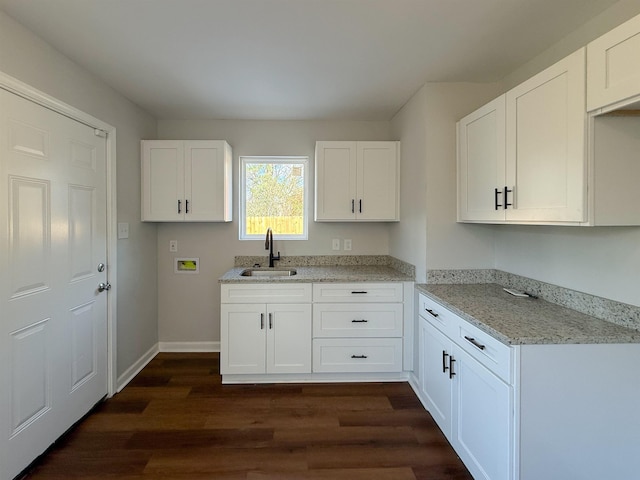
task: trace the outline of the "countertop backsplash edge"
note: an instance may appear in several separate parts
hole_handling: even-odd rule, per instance
[[[612,323],[640,331],[640,307],[585,293],[495,269],[462,269],[458,270],[427,270],[427,284],[462,284],[495,283],[505,287],[527,292],[545,300]]]

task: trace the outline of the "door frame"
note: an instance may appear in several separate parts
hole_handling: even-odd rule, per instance
[[[107,394],[111,398],[117,391],[117,347],[116,343],[117,335],[117,232],[116,145],[116,128],[41,91],[23,82],[0,71],[0,88],[95,129],[100,130],[106,134],[106,168],[107,218],[107,280],[112,286],[107,297]]]

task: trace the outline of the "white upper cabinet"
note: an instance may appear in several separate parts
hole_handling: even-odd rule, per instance
[[[458,122],[458,221],[497,223],[509,222],[538,224],[575,223],[585,222],[586,163],[585,158],[585,51],[581,49],[516,87]]]
[[[587,47],[587,110],[591,111],[625,101],[640,95],[640,14],[590,43]]]
[[[232,221],[232,156],[231,147],[224,141],[199,140],[195,141],[153,140],[146,140],[141,143],[142,155],[142,221],[184,221],[203,222]]]
[[[586,209],[585,114],[585,50],[581,49],[506,93],[506,190],[504,196],[506,219],[511,221],[534,222],[584,222]]]
[[[399,142],[391,141],[369,141],[365,142],[345,141],[321,141],[316,143],[315,180],[315,221],[399,221]]]
[[[458,221],[472,221],[505,220],[505,211],[503,205],[505,174],[505,96],[503,95],[460,120],[457,125],[458,147],[458,190],[459,194]]]

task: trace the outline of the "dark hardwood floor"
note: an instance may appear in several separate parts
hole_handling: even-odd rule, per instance
[[[122,392],[100,405],[41,458],[27,476],[28,480],[96,479],[147,480],[151,479],[180,480],[228,479],[233,480],[334,480],[410,480],[473,479],[429,416],[407,383],[257,385],[221,385],[218,354],[162,354],[158,355]]]

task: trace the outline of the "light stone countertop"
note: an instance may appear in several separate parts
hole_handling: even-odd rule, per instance
[[[259,276],[241,276],[240,273],[248,267],[234,267],[219,278],[219,283],[288,283],[311,282],[413,282],[414,278],[387,265],[342,265],[320,266],[296,266],[276,267],[275,270],[282,269],[295,269],[298,274],[291,276],[271,276],[267,277]],[[262,268],[259,270],[268,270],[268,268]]]
[[[504,292],[502,286],[494,284],[417,284],[416,289],[505,344],[513,345],[534,344],[640,343],[640,331],[615,324],[539,299],[516,297]]]

